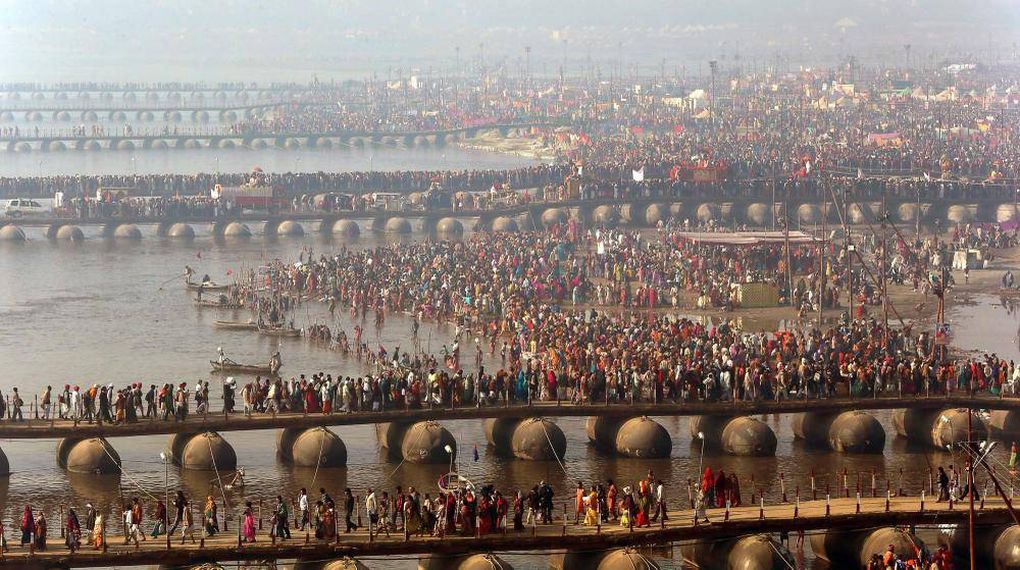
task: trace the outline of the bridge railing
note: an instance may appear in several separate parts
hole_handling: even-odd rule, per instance
[[[834,406],[850,409],[888,409],[893,408],[970,406],[977,409],[1020,409],[1020,395],[1015,394],[942,390],[922,393],[894,390],[862,395],[785,395],[780,398],[727,398],[682,397],[678,394],[666,395],[645,389],[637,397],[629,387],[619,389],[626,394],[609,394],[604,391],[582,396],[573,388],[559,388],[550,397],[542,398],[533,393],[515,393],[513,387],[498,394],[487,393],[481,397],[446,393],[442,395],[425,392],[420,400],[396,400],[387,394],[380,403],[375,400],[344,402],[339,397],[330,403],[330,412],[323,412],[324,402],[317,399],[312,407],[306,406],[303,390],[274,401],[258,399],[246,406],[240,399],[238,387],[230,400],[211,397],[201,406],[194,403],[194,392],[188,391],[188,408],[167,407],[157,400],[151,406],[145,403],[119,414],[113,405],[101,410],[97,402],[90,408],[52,405],[48,410],[41,406],[38,394],[21,409],[12,407],[7,395],[6,415],[0,418],[0,425],[31,431],[72,423],[76,426],[95,425],[114,436],[119,428],[127,430],[142,423],[165,423],[170,426],[182,422],[199,423],[221,419],[236,423],[239,430],[247,419],[324,418],[335,416],[343,418],[345,424],[357,423],[359,415],[365,416],[365,423],[377,422],[380,412],[417,412],[440,420],[444,413],[477,409],[479,416],[487,416],[483,411],[519,410],[554,416],[570,411],[570,415],[624,414],[629,408],[636,415],[718,415],[782,413],[789,410],[810,411],[814,407],[828,411]],[[115,420],[121,414],[124,420]]]
[[[374,556],[395,553],[461,554],[479,551],[561,550],[573,547],[620,546],[702,539],[708,540],[759,533],[800,532],[818,529],[862,530],[888,526],[932,527],[966,521],[968,511],[961,502],[939,501],[925,490],[912,494],[890,490],[867,498],[858,490],[849,496],[828,495],[810,501],[791,494],[780,499],[758,495],[752,486],[749,500],[743,503],[705,504],[701,498],[688,500],[671,488],[663,501],[654,500],[639,524],[634,512],[625,518],[620,494],[613,508],[605,508],[601,499],[593,507],[557,497],[537,509],[513,504],[512,491],[504,489],[506,501],[494,516],[479,509],[464,517],[458,500],[456,516],[447,517],[442,506],[429,505],[409,521],[403,513],[370,511],[364,495],[355,495],[349,508],[332,500],[303,513],[290,498],[281,510],[276,497],[247,497],[247,505],[230,505],[216,496],[209,518],[199,500],[191,505],[193,524],[180,523],[169,505],[167,519],[144,516],[137,528],[129,527],[120,504],[97,509],[104,521],[89,529],[67,523],[69,509],[75,508],[82,523],[88,509],[66,503],[34,511],[45,513],[58,529],[46,528],[41,534],[29,526],[21,545],[11,538],[0,562],[44,566],[51,560],[75,561],[75,566],[101,565],[110,560],[124,564],[158,560],[165,563],[187,557],[211,557],[237,559],[307,556],[311,554]],[[1000,497],[981,498],[975,509],[978,524],[1009,524],[1007,505]],[[139,490],[148,495],[143,511],[150,511],[163,490]],[[20,515],[15,508],[2,529],[20,529]],[[167,526],[181,531],[180,538],[166,534]]]

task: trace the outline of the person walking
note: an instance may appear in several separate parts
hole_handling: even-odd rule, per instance
[[[186,497],[182,491],[178,489],[174,502],[174,507],[176,512],[174,521],[171,526],[167,531],[170,535],[174,534],[179,527],[183,522],[185,507],[187,503]]]
[[[196,544],[194,524],[194,517],[192,509],[189,502],[187,500],[183,500],[183,505],[180,524],[181,524],[181,545],[185,544],[185,539],[190,537],[192,544]]]
[[[345,533],[349,533],[358,528],[358,526],[354,523],[352,519],[355,507],[355,499],[350,488],[345,488],[345,520],[346,528]]]
[[[12,395],[10,400],[11,412],[11,417],[12,421],[23,421],[24,419],[22,411],[22,407],[24,403],[18,391],[17,386],[12,389]]]
[[[256,533],[257,525],[253,509],[252,504],[249,500],[245,505],[245,509],[243,515],[243,522],[242,526],[243,542],[248,543],[254,543],[256,540]]]
[[[366,512],[368,514],[369,524],[369,532],[372,533],[375,528],[377,531],[378,521],[378,501],[372,488],[368,488],[367,490],[365,502]]]
[[[81,528],[79,520],[75,511],[73,508],[69,508],[65,524],[65,543],[69,550],[72,554],[76,552],[80,546],[81,534]]]
[[[664,483],[660,478],[656,483],[654,491],[655,509],[654,515],[650,518],[652,522],[656,522],[660,517],[663,522],[668,521],[665,496]]]
[[[217,510],[216,504],[212,496],[208,495],[203,511],[205,537],[213,537],[218,531]]]
[[[40,398],[40,407],[43,412],[42,419],[46,420],[50,420],[52,392],[52,387],[48,385]]]
[[[949,486],[950,482],[949,477],[943,467],[939,465],[937,479],[939,492],[937,502],[941,502],[948,501],[950,497],[950,491]]]
[[[130,505],[126,505],[123,513],[123,517],[125,528],[125,536],[124,543],[125,545],[130,544],[133,539],[137,547],[140,546],[138,525],[134,518],[134,514]]]
[[[100,512],[96,510],[92,531],[91,541],[95,550],[105,550],[105,516]]]
[[[279,539],[290,539],[291,535],[289,527],[289,512],[288,507],[282,496],[278,494],[277,499],[277,506],[274,514],[275,518],[275,536]]]
[[[158,499],[157,502],[153,528],[151,532],[151,536],[154,540],[161,534],[167,532],[167,509],[162,499]]]
[[[35,520],[32,509],[29,505],[25,505],[20,527],[22,532],[21,545],[31,544],[35,530]]]
[[[698,524],[699,519],[705,523],[709,523],[711,522],[707,516],[706,509],[706,502],[705,493],[700,486],[696,493],[694,517],[694,524]]]
[[[298,508],[300,517],[298,523],[300,530],[304,531],[309,523],[309,502],[306,488],[301,488],[299,493],[298,502]]]

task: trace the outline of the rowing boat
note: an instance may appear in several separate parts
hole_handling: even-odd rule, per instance
[[[280,337],[293,338],[301,336],[301,329],[293,328],[261,328],[257,331],[263,335],[267,336]]]
[[[271,367],[268,365],[249,365],[230,362],[221,363],[217,361],[210,361],[214,372],[233,373],[262,374],[271,374]]]
[[[228,309],[238,309],[243,308],[243,305],[238,303],[230,303],[228,302],[222,303],[218,300],[196,300],[195,302],[197,306],[204,307],[210,307]]]
[[[187,283],[186,286],[189,291],[198,291],[219,292],[226,291],[229,287],[229,285],[222,285],[211,282],[207,282],[203,283]]]
[[[253,322],[223,321],[217,319],[214,323],[214,327],[229,330],[257,330],[257,324]]]

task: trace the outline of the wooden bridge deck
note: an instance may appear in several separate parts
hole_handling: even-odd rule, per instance
[[[783,401],[710,403],[706,402],[662,403],[625,403],[576,405],[567,403],[539,402],[509,406],[402,409],[325,414],[317,413],[303,413],[255,414],[247,417],[240,413],[226,415],[221,412],[204,415],[191,414],[185,421],[142,419],[134,423],[114,424],[93,424],[63,420],[28,419],[18,422],[4,420],[0,425],[0,438],[13,439],[106,437],[228,431],[356,425],[381,423],[502,418],[604,416],[609,417],[718,415],[722,416],[759,415],[806,412],[839,412],[851,410],[912,409],[939,409],[971,407],[977,409],[1020,410],[1020,398],[960,397],[934,397],[912,396],[853,399],[839,398],[819,400],[787,400]]]
[[[305,533],[293,531],[293,539],[272,543],[267,527],[258,533],[256,543],[238,545],[236,521],[230,523],[230,532],[220,534],[201,543],[182,545],[178,534],[168,550],[163,537],[147,540],[138,547],[124,544],[119,522],[107,525],[108,550],[103,552],[87,547],[72,556],[58,537],[50,538],[48,550],[32,552],[8,538],[12,548],[0,558],[0,566],[23,568],[84,567],[106,566],[115,567],[152,563],[169,564],[198,564],[203,562],[235,560],[300,559],[320,560],[344,556],[359,557],[426,554],[451,555],[486,552],[589,550],[701,539],[709,540],[758,533],[792,532],[825,529],[864,529],[877,527],[966,523],[966,504],[957,504],[952,511],[947,504],[927,501],[922,512],[919,497],[894,497],[887,512],[885,498],[861,499],[861,513],[856,515],[856,499],[833,499],[829,516],[823,500],[801,503],[795,518],[795,504],[765,505],[763,519],[758,505],[733,509],[727,522],[722,509],[709,510],[710,524],[692,525],[692,510],[671,511],[669,521],[663,526],[630,530],[613,524],[597,528],[572,524],[572,512],[568,523],[564,524],[562,511],[557,513],[554,523],[516,533],[512,531],[479,537],[413,537],[406,541],[401,533],[370,538],[365,528],[348,535],[341,533],[336,541],[329,542],[306,538]],[[977,523],[983,525],[1008,523],[1010,519],[1004,504],[997,499],[988,501],[976,514]]]

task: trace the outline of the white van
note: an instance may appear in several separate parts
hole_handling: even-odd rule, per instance
[[[47,208],[37,201],[28,199],[14,198],[16,199],[9,200],[4,209],[4,212],[7,217],[14,218],[37,216],[41,216],[47,214]]]

